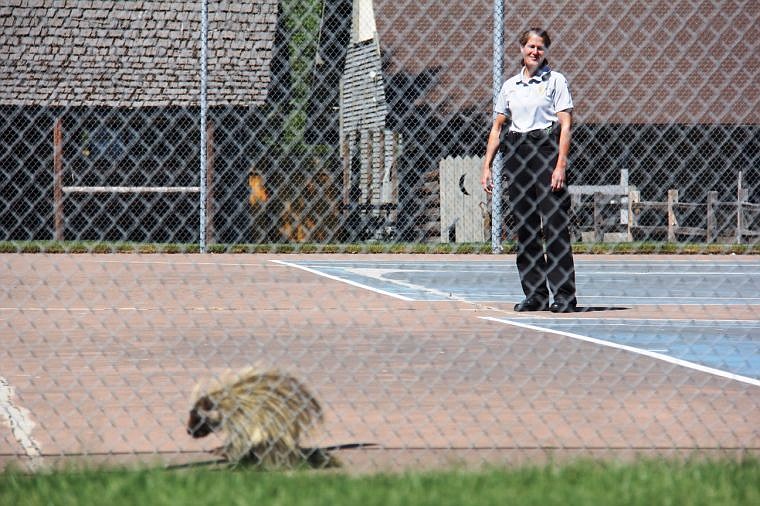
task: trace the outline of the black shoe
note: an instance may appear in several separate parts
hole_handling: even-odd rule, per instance
[[[549,309],[548,301],[534,298],[530,297],[532,298],[527,298],[514,306],[514,311],[520,312],[533,311],[544,311]]]
[[[569,301],[561,300],[555,300],[548,309],[554,313],[567,313],[576,312],[577,303],[574,299]]]

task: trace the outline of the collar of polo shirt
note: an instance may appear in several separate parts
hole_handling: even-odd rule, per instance
[[[524,80],[525,70],[525,66],[522,67],[518,80],[518,84],[522,84],[527,85],[531,82],[538,82],[549,79],[551,71],[551,69],[548,65],[544,65],[538,70],[536,74],[527,81]]]

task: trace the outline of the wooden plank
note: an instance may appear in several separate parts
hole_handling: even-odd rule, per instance
[[[595,192],[593,200],[593,212],[594,234],[596,242],[603,242],[604,231],[603,226],[602,209],[604,205],[604,194],[600,192]]]
[[[700,208],[702,204],[698,203],[688,202],[676,202],[672,204],[673,209],[684,210],[692,210]]]
[[[351,135],[349,134],[343,137],[342,149],[343,159],[343,178],[342,201],[345,208],[349,202],[350,184],[351,156],[350,144],[351,146]]]
[[[742,242],[744,231],[745,233],[744,226],[745,228],[743,213],[743,204],[748,201],[749,195],[749,190],[739,186],[737,193],[737,219],[736,240],[737,244],[741,244]],[[740,184],[741,182],[741,172],[740,174]]]
[[[592,195],[598,193],[606,195],[627,195],[629,191],[628,186],[618,185],[570,185],[566,188],[571,195]]]
[[[439,199],[440,211],[440,242],[445,243],[450,242],[450,231],[455,215],[454,203],[450,189],[453,185],[451,179],[455,171],[454,162],[453,158],[444,158],[439,161],[439,180],[440,184],[439,191],[440,195]]]
[[[685,235],[702,236],[706,236],[706,229],[699,227],[682,227],[678,226],[674,228],[674,235]]]
[[[196,186],[159,187],[150,186],[62,186],[61,191],[66,194],[73,193],[200,193],[200,187]]]
[[[380,154],[379,165],[380,172],[379,177],[380,185],[378,193],[378,204],[390,203],[390,169],[387,157],[388,156],[386,143],[385,130],[381,129],[378,132],[378,145]]]
[[[668,209],[668,202],[646,201],[639,201],[633,205],[635,210],[639,210],[652,209],[664,211]]]
[[[718,191],[709,191],[707,196],[706,225],[706,242],[711,243],[715,242],[717,238],[716,219],[715,210],[718,198]]]
[[[640,192],[637,190],[632,190],[629,192],[628,205],[628,227],[627,225],[628,240],[631,241],[633,240],[633,229],[638,226],[638,218],[640,210],[636,208],[640,201]]]
[[[372,198],[373,180],[373,172],[374,168],[373,157],[373,135],[372,131],[365,131],[366,145],[366,165],[365,163],[366,171],[366,175],[364,191],[365,193],[365,204],[371,205],[374,203]]]
[[[393,204],[396,205],[391,214],[394,224],[398,218],[398,211],[397,207],[399,195],[398,194],[399,186],[398,163],[398,152],[400,145],[400,135],[397,131],[392,133],[391,158],[391,196]]]
[[[668,242],[675,242],[676,236],[675,230],[677,226],[678,228],[677,218],[674,211],[674,206],[678,201],[678,190],[672,189],[668,191],[667,212],[668,224],[667,231],[668,229],[667,238]]]
[[[667,226],[662,225],[658,226],[651,226],[638,225],[630,228],[636,231],[641,231],[650,234],[655,232],[662,233],[667,231]]]

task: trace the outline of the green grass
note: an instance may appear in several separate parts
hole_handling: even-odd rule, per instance
[[[33,474],[6,471],[0,475],[0,504],[17,505],[55,505],[124,504],[147,505],[202,504],[238,505],[249,504],[284,505],[446,505],[469,506],[522,504],[527,505],[743,505],[760,504],[760,462],[753,457],[742,460],[705,461],[645,460],[630,464],[581,461],[565,464],[511,469],[459,470],[397,474],[352,475],[325,471],[300,471],[287,473],[259,472],[250,469],[116,470],[63,471]]]
[[[307,254],[320,253],[371,254],[379,253],[396,254],[406,253],[417,254],[490,254],[492,250],[490,243],[395,243],[369,242],[348,244],[285,243],[279,244],[212,244],[207,246],[207,252],[216,254],[267,253],[287,254],[292,253]],[[69,241],[0,241],[0,253],[67,253],[71,254],[86,253],[138,253],[143,254],[160,253],[171,254],[199,252],[199,244],[165,243],[106,242]],[[645,241],[641,242],[602,243],[573,243],[573,253],[580,254],[732,254],[755,255],[760,254],[760,242],[749,244],[674,243]],[[517,246],[511,242],[506,242],[502,244],[504,254],[514,254]]]

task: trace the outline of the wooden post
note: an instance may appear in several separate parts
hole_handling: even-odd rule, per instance
[[[378,132],[378,175],[377,179],[378,183],[377,194],[377,204],[384,204],[387,193],[386,186],[387,182],[386,177],[386,158],[385,131],[381,128]]]
[[[593,196],[593,215],[595,238],[595,242],[603,242],[604,236],[603,223],[603,216],[602,209],[604,201],[603,193],[597,192]]]
[[[633,240],[633,228],[638,227],[638,218],[639,210],[637,207],[640,201],[640,192],[637,190],[629,190],[628,207],[628,222],[627,226],[628,238],[629,242]]]
[[[620,185],[622,188],[622,195],[623,195],[620,199],[620,206],[619,211],[620,219],[620,223],[627,225],[627,220],[628,216],[627,211],[627,206],[628,202],[627,195],[630,189],[629,182],[629,169],[620,169]]]
[[[400,134],[397,132],[393,132],[392,136],[391,157],[391,178],[392,184],[391,197],[394,204],[398,205],[399,192],[398,194],[399,186],[398,157],[400,145]],[[393,214],[393,221],[396,222],[398,214],[398,208],[396,207]]]
[[[374,136],[372,131],[368,130],[366,134],[366,184],[365,188],[366,194],[366,199],[365,204],[372,204],[373,181],[374,163],[373,156],[374,158],[373,149],[373,138]],[[367,215],[373,214],[368,210]]]
[[[678,201],[678,190],[673,189],[668,191],[667,212],[668,223],[667,232],[667,238],[668,242],[675,242],[676,238],[676,227],[678,226],[674,208]]]
[[[209,245],[214,243],[214,174],[214,162],[215,158],[214,147],[214,125],[212,121],[208,119],[206,129],[206,191],[205,202],[206,214],[205,233],[206,241]]]
[[[706,213],[707,211],[706,220],[706,242],[711,243],[715,242],[717,238],[716,221],[715,210],[718,198],[718,191],[709,191],[707,195]]]
[[[351,161],[351,135],[349,134],[344,137],[342,146],[343,168],[343,177],[342,200],[344,207],[347,207],[349,203],[350,181]]]
[[[54,204],[54,239],[61,242],[64,238],[63,201],[63,157],[62,118],[57,118],[54,124],[53,135],[54,153],[53,151],[54,174],[53,196]]]
[[[743,209],[743,205],[748,201],[749,197],[749,190],[745,188],[740,187],[737,192],[737,217],[736,240],[737,244],[741,244],[743,239],[745,223],[744,224]]]
[[[582,195],[570,192],[570,196],[571,202],[569,216],[571,225],[569,228],[572,242],[582,242],[583,240],[582,232],[580,231],[580,227],[574,226],[576,221],[575,217],[578,213],[578,210],[582,203]],[[486,201],[482,203],[490,208],[490,199],[486,196]],[[490,232],[485,236],[489,237]]]

